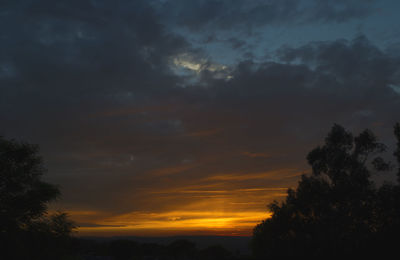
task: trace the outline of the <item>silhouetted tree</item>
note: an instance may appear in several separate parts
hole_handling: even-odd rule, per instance
[[[47,215],[47,204],[51,201],[55,200],[60,194],[59,189],[55,186],[43,181],[42,177],[45,171],[42,158],[38,153],[38,146],[13,140],[7,140],[0,136],[0,238],[1,248],[0,252],[3,256],[7,255],[7,259],[54,259],[54,254],[60,254],[64,249],[65,243],[74,227],[73,223],[69,221],[66,214],[60,212],[53,215]]]
[[[398,182],[400,182],[400,123],[396,123],[395,127],[394,128],[394,133],[397,140],[397,145],[396,149],[394,153],[394,155],[396,158],[398,162],[398,171],[397,175],[398,179]]]
[[[356,137],[338,125],[334,125],[325,140],[325,144],[312,150],[307,156],[308,162],[312,168],[312,172],[310,176],[303,175],[296,189],[288,189],[286,198],[282,203],[274,202],[268,206],[273,216],[254,227],[252,244],[254,254],[259,257],[288,255],[293,256],[305,255],[310,256],[324,256],[356,254],[358,255],[387,252],[395,249],[392,244],[394,236],[398,231],[400,217],[399,210],[399,190],[398,185],[386,184],[378,189],[370,179],[372,173],[390,170],[390,166],[379,154],[385,151],[385,146],[378,142],[372,131],[366,130]],[[400,141],[400,128],[398,123],[395,128],[395,135]],[[399,143],[395,154],[399,160]]]

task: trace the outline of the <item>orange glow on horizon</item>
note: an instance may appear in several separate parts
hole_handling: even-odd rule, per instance
[[[157,214],[153,213],[134,212],[126,214],[110,217],[97,222],[93,227],[78,227],[78,235],[96,235],[100,236],[115,235],[135,235],[139,236],[164,235],[221,235],[244,236],[251,235],[253,227],[271,215],[267,211],[244,212],[226,212],[204,211],[174,211]],[[75,216],[72,211],[70,216]]]
[[[262,180],[294,179],[301,175],[302,171],[288,168],[268,171],[241,173],[237,172],[223,173],[216,173],[193,180],[188,183],[176,181],[172,181],[170,176],[197,166],[195,162],[178,166],[172,166],[147,172],[153,178],[163,178],[167,175],[170,179],[163,179],[167,185],[156,188],[152,186],[144,187],[137,192],[121,194],[114,208],[103,211],[89,210],[84,208],[78,209],[71,209],[69,213],[72,219],[78,224],[77,235],[82,236],[164,236],[187,235],[210,235],[251,236],[255,226],[271,216],[267,209],[267,204],[275,200],[280,200],[286,196],[287,187],[277,186],[266,186]]]

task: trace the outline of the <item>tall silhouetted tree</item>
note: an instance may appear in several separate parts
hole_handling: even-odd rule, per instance
[[[325,140],[325,144],[312,150],[306,158],[312,169],[312,174],[308,176],[303,175],[296,189],[289,189],[285,200],[280,203],[274,202],[268,206],[273,215],[255,227],[253,234],[253,250],[256,256],[260,257],[289,255],[294,256],[304,255],[309,256],[328,256],[337,255],[382,253],[395,250],[392,244],[394,236],[399,230],[399,190],[398,185],[386,184],[378,189],[371,180],[371,175],[383,171],[387,171],[392,168],[379,154],[385,151],[385,146],[377,141],[375,135],[367,129],[355,137],[339,125],[334,125]],[[395,136],[400,142],[400,128],[398,123],[395,128]],[[395,154],[399,160],[399,143]]]
[[[55,186],[43,181],[42,177],[45,171],[42,158],[38,153],[38,146],[13,140],[7,140],[0,136],[0,255],[7,256],[5,259],[55,259],[53,254],[59,254],[64,250],[65,243],[74,227],[73,223],[69,221],[65,213],[60,212],[52,215],[47,215],[47,207],[48,203],[56,199],[60,194],[59,189]],[[60,259],[60,255],[56,256]]]
[[[400,182],[400,123],[396,123],[395,127],[394,128],[394,133],[397,140],[397,145],[396,149],[394,153],[394,155],[396,158],[398,162],[398,171],[397,175],[398,179],[398,182]]]

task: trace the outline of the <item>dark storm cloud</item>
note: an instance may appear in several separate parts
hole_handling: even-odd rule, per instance
[[[314,43],[297,49],[283,48],[278,55],[285,61],[256,63],[249,61],[241,62],[233,72],[231,80],[219,80],[207,75],[202,75],[201,87],[192,86],[161,97],[154,96],[157,105],[135,109],[135,104],[115,108],[93,121],[85,121],[85,126],[79,129],[83,139],[93,147],[92,154],[87,146],[78,158],[86,158],[82,162],[83,172],[94,172],[86,177],[96,183],[98,189],[107,190],[107,194],[115,199],[122,197],[129,199],[110,204],[100,203],[99,207],[111,207],[115,210],[148,210],[155,205],[150,204],[158,195],[148,191],[162,191],[167,188],[177,188],[195,184],[201,187],[211,184],[205,181],[214,175],[238,175],[242,178],[224,178],[225,187],[259,188],[269,185],[275,186],[290,185],[293,178],[270,180],[266,174],[262,181],[251,179],[245,181],[247,175],[284,168],[295,168],[305,171],[304,158],[307,152],[320,141],[334,122],[340,123],[354,131],[359,131],[367,126],[380,133],[383,139],[390,141],[391,129],[397,118],[397,112],[400,108],[400,97],[388,85],[398,84],[399,60],[379,50],[363,37],[350,42],[342,41]],[[163,196],[163,207],[172,207],[187,203],[187,197]],[[94,169],[85,169],[88,164]],[[112,137],[106,133],[115,133]],[[256,154],[264,156],[248,156]]]
[[[279,25],[296,24],[316,22],[329,22],[342,23],[354,19],[364,18],[376,11],[373,6],[374,1],[356,0],[334,0],[262,0],[249,1],[233,0],[199,0],[193,1],[178,0],[174,1],[154,1],[158,7],[160,14],[164,14],[164,18],[181,26],[196,31],[207,29],[219,29],[226,30],[251,29],[267,25]]]
[[[65,131],[65,136],[71,129],[69,120],[76,120],[77,124],[81,124],[79,120],[87,114],[117,103],[130,102],[147,103],[146,96],[159,95],[171,91],[180,80],[170,73],[168,64],[170,57],[190,48],[184,39],[170,33],[157,21],[152,10],[145,1],[120,1],[113,3],[105,1],[19,1],[3,2],[3,12],[1,16],[1,72],[1,113],[3,118],[12,124],[22,124],[23,120],[14,120],[14,118],[26,118],[25,123],[40,128],[36,131],[38,135],[48,135],[39,129],[54,129],[50,132]]]
[[[2,55],[4,62],[8,62],[13,69],[15,76],[10,83],[17,85],[32,85],[45,91],[42,96],[48,94],[53,95],[57,92],[65,98],[65,95],[85,96],[88,90],[92,96],[95,89],[100,95],[113,93],[117,90],[129,90],[133,89],[149,91],[161,82],[171,82],[171,77],[167,72],[167,58],[177,52],[188,47],[184,40],[165,31],[162,25],[155,19],[153,11],[147,6],[146,1],[120,1],[116,3],[93,1],[26,1],[4,7],[9,10],[2,15]],[[78,88],[80,93],[75,93]]]
[[[378,91],[382,94],[388,91],[386,87],[390,84],[399,84],[399,59],[391,52],[386,53],[374,46],[364,37],[358,37],[349,44],[347,41],[323,42],[311,43],[298,49],[283,47],[278,51],[278,57],[283,61],[291,63],[296,62],[307,64],[312,67],[314,71],[324,75],[326,79],[330,78],[336,81],[336,85],[333,86],[336,92],[341,88],[349,94],[358,95],[367,91]]]
[[[61,179],[67,178],[65,186],[75,187],[71,182],[75,182],[76,178],[68,179],[72,172],[83,175],[83,187],[106,171],[110,164],[98,164],[88,167],[92,160],[106,162],[120,157],[112,146],[115,136],[139,135],[147,131],[154,134],[167,133],[175,130],[175,121],[166,119],[148,120],[141,114],[132,117],[132,123],[117,117],[106,117],[100,120],[98,114],[112,107],[117,107],[127,103],[141,106],[155,102],[155,97],[171,93],[180,79],[170,73],[169,64],[170,57],[190,48],[184,39],[168,32],[157,20],[146,1],[120,1],[116,3],[105,1],[10,1],[3,2],[1,20],[1,67],[0,112],[3,128],[1,132],[5,135],[40,143],[45,156],[49,161],[49,169],[60,173]]]
[[[391,130],[400,110],[400,95],[393,90],[400,85],[400,61],[398,53],[379,49],[363,36],[350,41],[313,42],[297,48],[283,45],[272,59],[261,58],[245,60],[226,68],[206,59],[204,50],[194,49],[186,39],[173,33],[175,29],[163,24],[158,11],[145,1],[19,1],[8,1],[1,15],[0,104],[1,134],[40,144],[49,171],[48,178],[61,185],[64,196],[63,204],[72,210],[94,210],[109,215],[134,211],[156,212],[182,208],[205,197],[194,193],[201,191],[237,194],[244,190],[288,187],[295,183],[299,174],[307,169],[304,160],[307,152],[316,145],[335,122],[357,131],[369,126],[381,134],[385,140],[390,140]],[[300,15],[301,21],[340,22],[370,14],[369,1],[364,5],[357,5],[358,1],[337,1],[342,11],[330,8],[332,1],[311,1],[313,8],[303,14],[301,5],[290,1],[255,1],[249,6],[243,1],[202,1],[166,2],[166,15],[174,15],[191,28],[196,29],[216,23],[219,28],[228,29],[240,23],[255,25],[282,21],[296,22],[292,16]],[[251,198],[263,206],[275,197],[274,193],[263,193]],[[240,49],[245,44],[241,39],[230,38],[226,43]],[[195,71],[189,76],[173,70],[179,66]],[[175,15],[170,13],[175,3],[180,3]],[[184,57],[174,63],[176,57]]]
[[[344,118],[353,116],[357,111],[367,117],[386,118],[395,120],[394,112],[399,104],[399,96],[389,86],[394,85],[399,85],[399,70],[400,60],[396,56],[383,52],[374,46],[363,36],[350,41],[340,40],[332,42],[319,42],[311,43],[299,48],[282,47],[278,52],[277,56],[280,62],[272,62],[256,63],[249,61],[239,64],[232,74],[234,80],[219,83],[224,86],[219,89],[218,95],[223,96],[222,100],[236,104],[243,104],[243,108],[247,109],[252,106],[262,106],[279,107],[279,113],[287,113],[283,118],[293,117],[293,120],[310,117],[318,124],[325,120],[330,121],[334,118]],[[359,112],[364,109],[370,110],[370,114]],[[314,110],[321,104],[319,111]],[[325,113],[317,117],[323,110]],[[378,112],[379,116],[373,113]],[[337,105],[342,103],[342,107]]]

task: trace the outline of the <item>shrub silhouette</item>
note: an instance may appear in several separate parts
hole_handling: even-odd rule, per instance
[[[69,237],[74,227],[73,223],[69,221],[65,213],[59,212],[52,215],[47,214],[47,204],[59,197],[60,193],[59,189],[55,186],[43,181],[42,177],[45,171],[42,159],[38,153],[38,146],[13,140],[7,140],[0,136],[0,246],[1,254],[8,259],[55,259],[66,253]]]
[[[265,220],[254,228],[252,243],[253,251],[256,257],[279,256],[302,256],[363,255],[379,254],[396,252],[395,237],[399,230],[400,216],[399,208],[400,202],[399,184],[385,184],[378,188],[374,184],[371,179],[371,174],[391,170],[392,166],[379,156],[386,149],[384,145],[378,142],[376,137],[371,131],[367,130],[355,137],[339,125],[334,125],[325,140],[325,144],[312,150],[306,158],[312,169],[311,176],[303,175],[296,189],[288,189],[286,198],[282,203],[274,202],[268,206],[273,216]],[[395,124],[395,137],[400,143],[400,126]],[[399,142],[394,155],[400,163],[399,148]]]

